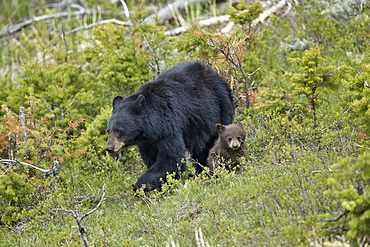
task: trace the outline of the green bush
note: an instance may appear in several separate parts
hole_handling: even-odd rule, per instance
[[[337,221],[332,222],[330,225],[339,225],[341,229],[348,229],[346,236],[355,242],[364,240],[369,241],[370,235],[369,225],[370,223],[370,197],[368,193],[370,186],[370,153],[367,150],[356,158],[352,157],[344,158],[331,167],[332,173],[328,179],[327,183],[330,187],[330,189],[326,191],[325,195],[336,198],[339,201],[341,208],[346,215]]]
[[[20,33],[0,37],[1,66],[0,71],[0,105],[0,153],[1,159],[17,159],[49,170],[54,159],[60,161],[59,177],[45,180],[42,173],[19,165],[0,164],[0,246],[7,246],[75,246],[82,243],[75,219],[68,210],[84,213],[95,207],[100,198],[102,188],[106,186],[106,198],[99,209],[84,219],[91,246],[268,246],[359,245],[368,240],[369,140],[369,69],[369,4],[354,5],[347,1],[332,1],[330,6],[324,0],[304,1],[298,6],[293,2],[261,23],[251,24],[263,10],[260,3],[225,6],[216,1],[187,8],[163,26],[150,25],[143,20],[157,7],[166,5],[161,1],[126,1],[129,5],[131,26],[104,24],[90,30],[88,25],[107,18],[129,21],[121,15],[122,3],[113,4],[105,0],[88,0],[77,3],[91,11],[83,15],[46,20],[24,27]],[[111,102],[115,95],[129,96],[140,86],[178,62],[202,60],[221,74],[231,86],[237,107],[235,121],[242,121],[246,131],[246,157],[241,159],[242,166],[239,171],[228,172],[220,168],[212,178],[205,173],[197,176],[191,167],[178,182],[170,179],[161,192],[133,194],[132,185],[146,169],[135,147],[125,149],[119,161],[105,152],[107,122],[111,113]],[[5,2],[1,22],[4,28],[35,15],[60,12],[43,1],[41,5],[24,5]],[[236,25],[228,34],[220,33],[222,25],[207,27],[185,22],[206,13],[208,7],[216,8],[213,14],[229,14]],[[178,23],[194,25],[187,32],[171,38],[164,33]],[[336,216],[340,210],[346,210],[347,217],[334,222],[326,222],[326,218]],[[62,23],[66,32],[81,26],[86,30],[68,33],[65,38],[61,37]],[[25,107],[26,121],[23,127],[19,114],[20,107]],[[338,225],[349,232],[328,230]]]
[[[94,29],[94,36],[90,39],[88,41],[91,45],[85,49],[85,60],[89,63],[88,70],[91,70],[91,79],[95,77],[96,82],[101,85],[106,95],[112,98],[117,95],[130,96],[139,86],[150,78],[151,72],[148,66],[148,60],[145,51],[141,49],[142,41],[133,36],[129,41],[124,37],[131,34],[123,27],[117,27],[113,25],[107,25],[105,26]]]
[[[356,78],[357,85],[358,91],[358,99],[355,99],[351,104],[351,106],[354,111],[356,115],[356,119],[358,120],[361,127],[361,131],[362,131],[368,135],[370,135],[370,127],[368,123],[369,123],[370,113],[370,86],[368,82],[370,81],[370,64],[368,64],[363,66],[363,71]]]

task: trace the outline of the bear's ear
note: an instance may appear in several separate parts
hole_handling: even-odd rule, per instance
[[[145,96],[141,94],[137,97],[137,98],[133,103],[133,108],[136,113],[141,113],[142,109],[143,110],[145,102]]]
[[[117,105],[119,103],[123,100],[123,97],[119,96],[116,96],[114,99],[112,105],[114,109]]]
[[[244,128],[243,124],[239,121],[236,123],[239,127]]]
[[[217,123],[216,126],[217,129],[219,134],[221,134],[225,128],[225,126],[219,123]]]

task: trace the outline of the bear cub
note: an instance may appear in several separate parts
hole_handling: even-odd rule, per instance
[[[224,125],[217,123],[216,125],[219,135],[218,139],[215,140],[214,146],[210,149],[209,154],[207,161],[207,165],[212,172],[221,164],[219,163],[224,163],[227,170],[231,171],[231,170],[239,165],[238,160],[237,162],[238,157],[245,156],[244,142],[246,137],[243,125],[239,122],[235,124]]]

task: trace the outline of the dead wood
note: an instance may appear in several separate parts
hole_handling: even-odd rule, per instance
[[[229,23],[221,30],[224,34],[230,31],[234,25],[230,20],[230,16],[228,15],[224,15],[222,16],[214,17],[204,20],[199,21],[198,24],[201,27],[214,25],[224,23]],[[281,0],[275,5],[269,7],[271,8],[266,9],[258,18],[253,21],[252,26],[254,26],[258,24],[259,23],[265,23],[268,18],[284,7],[288,4],[289,0]],[[181,33],[186,31],[191,28],[191,24],[187,26],[179,27],[165,32],[167,35],[174,36],[181,34]],[[264,4],[265,8],[267,7],[267,4]]]
[[[12,34],[18,32],[22,29],[36,22],[49,19],[57,18],[66,17],[70,15],[77,16],[87,14],[91,13],[90,12],[81,6],[76,4],[71,4],[70,8],[75,8],[79,10],[71,13],[67,11],[59,13],[54,14],[50,14],[39,16],[33,17],[33,18],[17,24],[12,25],[8,27],[2,28],[4,29],[0,31],[0,36],[3,36]]]

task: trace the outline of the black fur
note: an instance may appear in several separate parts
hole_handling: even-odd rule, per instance
[[[229,86],[219,75],[208,67],[198,62],[190,62],[176,66],[160,75],[156,80],[140,87],[136,93],[124,99],[116,97],[113,102],[113,112],[108,124],[108,133],[126,144],[124,146],[137,145],[141,156],[148,169],[139,179],[135,185],[135,189],[141,188],[143,184],[147,185],[146,191],[161,187],[160,177],[165,182],[166,173],[175,173],[178,179],[181,171],[177,167],[184,171],[185,167],[180,160],[185,156],[185,151],[189,150],[194,160],[206,166],[208,153],[218,135],[215,124],[220,123],[224,125],[230,124],[233,120],[235,107]],[[201,166],[196,166],[198,173],[202,170]],[[113,147],[107,146],[107,150],[111,151]]]

